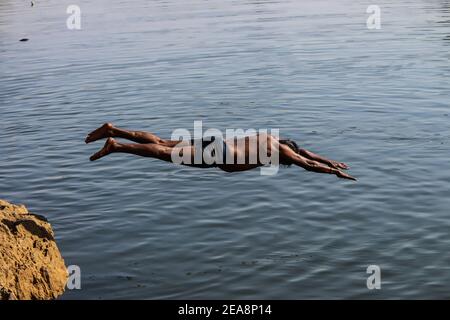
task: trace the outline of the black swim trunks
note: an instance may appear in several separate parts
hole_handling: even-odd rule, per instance
[[[222,137],[210,136],[212,137],[203,138],[200,140],[191,139],[191,146],[197,146],[201,147],[202,159],[202,164],[194,164],[203,168],[215,167],[219,164],[225,164],[226,162],[228,147],[226,143]],[[211,152],[205,151],[206,148],[212,144],[215,144],[214,149],[213,147],[209,148]],[[222,160],[219,163],[216,162],[217,158]],[[216,159],[216,152],[220,153]],[[207,159],[205,160],[205,155]]]

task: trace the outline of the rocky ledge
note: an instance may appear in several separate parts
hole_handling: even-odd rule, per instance
[[[25,206],[19,206],[0,200],[0,300],[6,300],[55,299],[64,292],[67,279],[67,270],[54,238],[54,234],[51,226],[44,217],[35,214],[29,213]]]

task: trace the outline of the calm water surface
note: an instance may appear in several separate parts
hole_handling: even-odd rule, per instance
[[[82,31],[71,31],[66,28],[66,7],[75,1],[40,0],[32,9],[27,1],[3,0],[0,5],[0,198],[25,204],[33,211],[49,217],[66,263],[82,267],[82,290],[67,291],[62,299],[153,298],[450,298],[450,189],[450,97],[450,1],[377,1],[382,10],[382,30],[366,29],[367,7],[373,1],[201,1],[87,0],[79,2],[82,12]],[[193,128],[193,120],[203,120],[205,128],[279,128],[282,135],[296,140],[303,146],[350,164],[358,183],[339,180],[332,176],[310,173],[293,167],[281,170],[277,176],[261,176],[258,170],[236,174],[174,166],[154,160],[117,154],[91,164],[88,159],[102,144],[84,145],[85,134],[107,120],[128,128],[150,130],[168,138],[174,128]],[[372,263],[382,267],[382,289],[371,291],[366,288],[366,267]]]

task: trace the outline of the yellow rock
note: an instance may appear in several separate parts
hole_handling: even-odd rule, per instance
[[[29,213],[25,206],[14,205],[0,199],[0,300],[6,300],[55,299],[64,292],[67,279],[67,270],[54,238],[54,234],[51,226],[44,217]]]

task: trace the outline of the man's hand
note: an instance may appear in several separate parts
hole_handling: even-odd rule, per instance
[[[348,179],[350,180],[357,181],[357,179],[342,171],[338,170],[337,169],[336,176],[338,176],[340,178]]]

